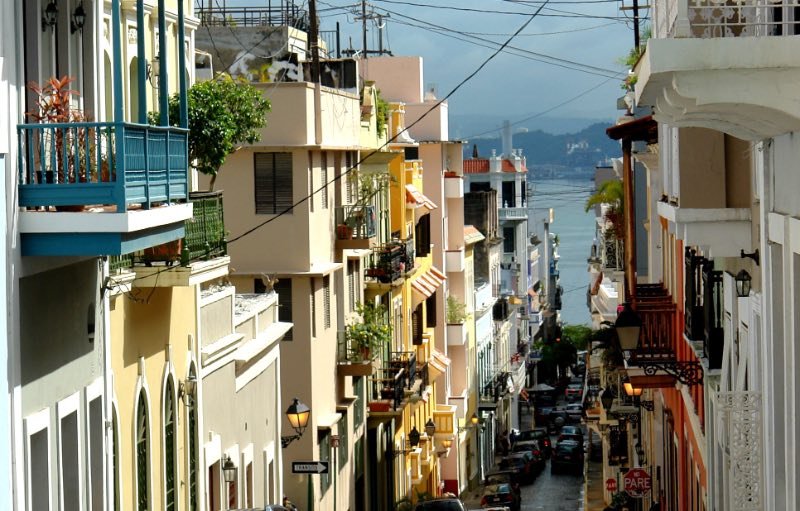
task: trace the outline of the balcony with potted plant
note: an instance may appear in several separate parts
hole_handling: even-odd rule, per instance
[[[390,324],[385,321],[386,313],[385,307],[368,303],[357,305],[356,312],[360,316],[360,320],[347,325],[343,331],[339,332],[337,352],[337,359],[339,374],[345,376],[370,376],[374,369],[374,360],[382,355],[392,339],[392,329]]]
[[[191,216],[191,205],[186,203],[188,192],[188,129],[156,126],[118,121],[94,122],[78,107],[78,93],[68,87],[75,80],[67,75],[60,78],[52,77],[43,84],[28,86],[36,100],[27,116],[31,122],[18,125],[18,199],[23,255],[57,256],[76,255],[119,255],[181,238],[184,234],[184,221]]]

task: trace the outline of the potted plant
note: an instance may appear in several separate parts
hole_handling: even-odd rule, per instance
[[[446,318],[448,324],[463,324],[467,318],[466,305],[451,295],[448,295],[446,302]]]
[[[392,328],[384,319],[386,315],[386,308],[382,305],[377,305],[373,303],[359,304],[355,308],[362,320],[351,324],[346,327],[345,334],[350,355],[352,361],[362,361],[369,360],[382,348],[392,341]]]

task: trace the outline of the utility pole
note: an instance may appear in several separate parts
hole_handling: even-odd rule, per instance
[[[362,49],[364,58],[367,58],[368,51],[367,44],[367,27],[366,4],[366,0],[361,0],[362,10],[362,17],[361,15],[362,23]]]
[[[309,37],[309,46],[311,53],[311,79],[312,83],[319,83],[320,73],[319,52],[318,41],[319,37],[318,30],[318,21],[316,13],[316,0],[308,0],[309,9],[310,25],[308,37]]]

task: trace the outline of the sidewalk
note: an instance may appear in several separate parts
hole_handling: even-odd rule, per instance
[[[607,507],[604,499],[604,487],[605,483],[603,480],[602,463],[594,461],[587,461],[586,467],[585,488],[584,496],[585,496],[584,511],[602,511]]]

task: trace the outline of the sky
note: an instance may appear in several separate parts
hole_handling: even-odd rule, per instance
[[[451,115],[477,115],[498,116],[513,122],[544,112],[543,116],[603,120],[616,119],[616,99],[622,95],[620,84],[628,70],[619,62],[633,47],[633,27],[630,10],[620,10],[621,0],[508,0],[369,0],[367,11],[383,15],[383,46],[395,55],[418,55],[424,58],[424,82],[436,87],[438,97],[443,97],[474,71],[514,33],[529,22],[504,50],[449,99]],[[341,46],[362,49],[361,22],[355,19],[361,12],[361,0],[316,0],[321,30],[334,30],[337,21],[341,24]],[[370,51],[378,48],[378,19],[368,22],[368,43]],[[265,6],[268,2],[227,0],[227,5]],[[307,0],[294,0],[296,4],[307,8]]]
[[[620,11],[621,2],[617,0],[550,0],[506,48],[449,100],[451,112],[497,115],[516,120],[545,110],[586,93],[546,115],[611,119],[617,116],[616,99],[623,94],[619,84],[627,71],[619,61],[633,47],[633,27],[629,11]],[[389,14],[384,20],[384,46],[396,55],[421,55],[424,59],[425,83],[436,85],[439,97],[443,96],[472,72],[518,29],[523,26],[542,5],[541,0],[370,0],[373,12]],[[331,30],[339,20],[343,32],[342,45],[348,48],[351,35],[355,49],[362,47],[361,25],[348,10],[334,8],[357,5],[352,10],[360,11],[360,3],[346,0],[316,0],[322,30]],[[370,49],[377,49],[376,19],[368,25]],[[573,62],[578,65],[546,58],[553,57]]]

